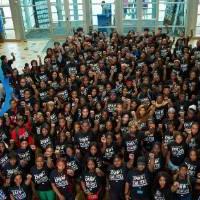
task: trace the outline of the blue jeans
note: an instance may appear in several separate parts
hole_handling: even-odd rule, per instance
[[[172,160],[169,160],[168,165],[168,169],[172,171],[177,171],[179,168],[180,167],[175,165],[170,161]]]
[[[188,195],[177,195],[176,199],[179,200],[192,200],[192,195],[190,194],[186,194]]]

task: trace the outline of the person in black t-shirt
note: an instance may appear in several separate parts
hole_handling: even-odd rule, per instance
[[[9,161],[8,153],[8,149],[6,147],[4,142],[0,142],[0,169],[2,170]]]
[[[102,196],[104,196],[101,194],[102,186],[103,186],[101,181],[102,179],[100,178],[104,175],[102,171],[98,168],[97,167],[95,161],[92,159],[88,158],[87,162],[86,163],[86,170],[82,173],[81,180],[81,186],[86,196],[87,200],[102,200]]]
[[[11,76],[12,72],[12,65],[15,60],[15,58],[14,53],[11,53],[12,59],[9,60],[8,61],[7,56],[3,55],[1,57],[2,65],[1,63],[2,70],[5,76]]]
[[[42,155],[38,155],[36,158],[35,163],[35,167],[34,165],[31,169],[32,181],[33,193],[35,197],[37,197],[41,200],[47,200],[45,199],[51,200],[55,200],[55,193],[53,192],[49,178],[50,174],[50,169],[47,164],[47,167],[44,162],[44,158]]]
[[[178,171],[174,176],[174,182],[172,187],[172,191],[176,194],[174,194],[174,199],[179,200],[192,200],[192,196],[191,192],[192,187],[190,179],[188,173],[188,168],[187,166],[183,164],[179,169]]]
[[[9,188],[10,198],[12,200],[24,200],[31,199],[31,195],[29,191],[30,188],[29,187],[31,183],[31,179],[32,177],[29,173],[29,176],[28,174],[24,183],[23,181],[22,174],[18,172],[18,173],[12,175],[11,179],[11,183]]]
[[[83,153],[88,151],[90,144],[93,140],[94,136],[93,138],[93,134],[94,133],[90,132],[90,125],[88,121],[83,121],[81,125],[81,132],[76,134],[75,133],[74,140],[74,144],[77,145],[78,149],[79,147],[82,153],[83,151]]]
[[[184,164],[188,167],[188,174],[192,183],[195,183],[196,181],[196,176],[197,174],[200,170],[200,165],[198,157],[198,153],[196,149],[191,149],[189,152],[189,156],[185,158]]]
[[[153,195],[153,200],[169,200],[173,199],[173,194],[171,190],[171,184],[172,180],[170,178],[169,174],[166,172],[163,171],[159,172],[155,178],[153,187],[152,191]]]
[[[149,164],[147,169],[146,164],[146,162],[144,157],[139,157],[137,161],[137,166],[136,168],[129,171],[127,177],[125,185],[125,199],[128,200],[131,198],[131,199],[142,200],[150,200],[151,198],[150,192],[151,178],[151,172],[153,172],[154,166],[154,158],[152,154],[150,164]]]
[[[185,158],[187,153],[187,146],[184,140],[184,139],[183,135],[179,132],[175,134],[175,141],[170,144],[169,143],[167,159],[168,167],[172,172],[174,172],[179,169],[179,165],[180,167],[182,163],[183,164]]]
[[[27,139],[21,139],[20,142],[20,149],[19,147],[16,151],[20,166],[24,172],[29,172],[30,168],[32,167],[34,162],[33,163],[34,159],[34,153],[30,147],[29,147]]]
[[[8,182],[9,182],[12,175],[18,172],[21,172],[21,168],[19,164],[18,163],[17,156],[15,152],[10,152],[8,156],[9,158],[9,162],[3,167],[2,174],[4,175]]]
[[[114,155],[117,153],[117,149],[114,140],[113,142],[113,137],[112,133],[107,133],[106,136],[102,136],[101,140],[102,146],[101,151],[102,155],[102,159],[105,166],[107,167],[112,163]]]
[[[117,155],[115,155],[113,159],[113,165],[109,167],[107,171],[108,175],[108,179],[109,189],[110,199],[117,200],[123,200],[124,198],[124,192],[125,182],[127,174],[127,169],[123,164],[121,156]]]
[[[65,160],[61,159],[60,158],[57,162],[56,167],[57,168],[53,170],[50,175],[50,179],[51,185],[53,189],[53,190],[56,194],[59,199],[60,200],[74,200],[75,198],[72,190],[72,186],[69,178],[74,176],[74,171],[71,169],[67,169],[66,167]]]

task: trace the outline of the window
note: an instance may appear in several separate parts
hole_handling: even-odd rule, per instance
[[[196,29],[196,36],[200,36],[200,0],[198,2],[197,16]]]

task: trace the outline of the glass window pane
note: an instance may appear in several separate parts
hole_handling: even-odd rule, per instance
[[[165,11],[159,11],[159,14],[158,21],[164,21],[165,13]]]
[[[133,19],[137,19],[137,11],[136,7],[134,8],[124,8],[124,19],[128,20]]]
[[[70,15],[70,20],[73,21],[77,21],[78,20],[83,21],[83,16],[78,16],[78,18],[74,18],[76,17],[72,15],[71,17]]]
[[[196,36],[200,36],[200,27],[196,27]]]
[[[24,7],[20,7],[22,8],[22,14],[25,30],[26,32],[27,30],[32,28],[35,27],[35,20],[34,11],[34,7],[32,6],[28,6]],[[48,14],[48,13],[49,12],[45,13]],[[39,12],[38,13],[39,15]]]
[[[5,39],[15,39],[15,31],[13,30],[5,30]]]
[[[57,22],[58,20],[58,18],[57,13],[52,13],[52,20],[53,22]]]
[[[4,29],[13,29],[14,27],[13,28],[13,23],[12,18],[5,18],[4,25]]]
[[[97,4],[93,5],[92,6],[92,14],[95,15],[102,14],[102,9],[101,5],[95,5]]]
[[[0,0],[0,5],[9,5],[9,0]]]
[[[126,7],[130,7],[137,2],[135,1],[137,0],[123,0],[123,6]]]
[[[70,5],[71,4],[76,3],[80,4],[83,3],[83,0],[69,0]]]
[[[75,15],[73,14],[79,15],[83,15],[83,10],[76,10],[78,11],[77,14],[74,10],[70,10],[70,15]]]
[[[32,0],[21,0],[21,6],[27,6],[27,5],[31,6],[32,4]]]
[[[64,5],[63,4],[59,6],[59,7],[55,5],[51,5],[52,18],[53,22],[56,21],[64,21],[65,20],[65,16]]]
[[[197,22],[196,26],[200,26],[200,15],[197,15]]]
[[[0,15],[4,17],[12,17],[12,16],[11,12],[10,7],[4,7],[0,8]]]

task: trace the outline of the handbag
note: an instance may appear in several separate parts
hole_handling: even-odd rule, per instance
[[[87,197],[87,200],[98,200],[98,193],[90,195]]]

